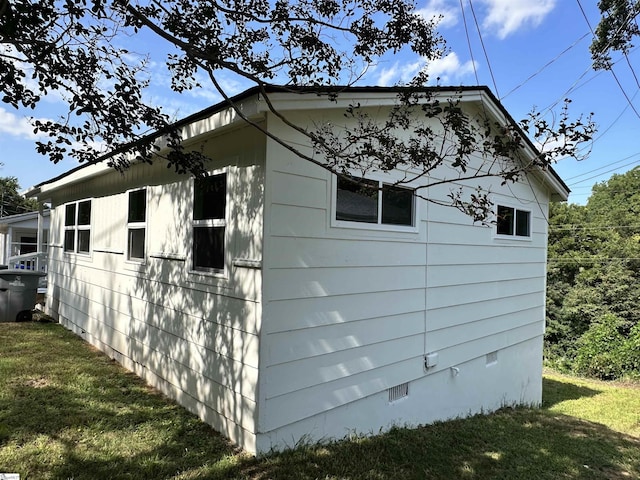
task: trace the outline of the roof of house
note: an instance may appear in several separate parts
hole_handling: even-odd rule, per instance
[[[323,95],[330,93],[340,94],[339,99],[348,96],[347,100],[351,102],[354,96],[366,96],[370,99],[384,98],[395,101],[395,96],[407,88],[401,87],[357,86],[310,87],[256,86],[175,122],[136,141],[120,147],[90,162],[85,163],[62,174],[31,187],[26,192],[26,196],[38,196],[45,187],[64,180],[74,183],[76,179],[71,179],[72,175],[78,180],[103,173],[109,169],[105,164],[109,158],[125,152],[139,143],[159,138],[171,130],[193,125],[230,109],[231,105],[239,105],[255,96],[258,101],[261,94],[293,96],[298,95],[305,95],[304,100],[310,100],[309,94],[315,94],[318,101],[327,101]],[[458,94],[463,99],[479,101],[488,100],[489,106],[494,107],[493,114],[498,117],[503,116],[505,121],[518,125],[505,108],[487,86],[439,86],[425,88],[424,91],[431,91],[436,94]],[[539,172],[549,183],[555,194],[565,201],[571,191],[551,166],[550,167]],[[534,155],[539,153],[538,149],[528,137],[522,132],[527,145]],[[248,116],[258,114],[267,110],[266,104],[249,110]],[[240,120],[236,116],[230,120],[224,120],[229,123]],[[217,120],[220,125],[222,120]]]
[[[38,216],[38,211],[31,211],[33,212],[28,212],[6,216],[0,218],[0,224],[14,224],[34,219]],[[49,216],[51,211],[48,209],[44,209],[42,213],[44,217]]]

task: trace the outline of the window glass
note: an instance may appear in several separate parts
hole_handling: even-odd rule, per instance
[[[64,234],[64,251],[67,252],[74,252],[75,250],[75,230],[66,230]]]
[[[193,215],[194,220],[213,219],[224,219],[226,207],[226,173],[219,175],[214,175],[201,179],[196,179],[194,190],[194,208]]]
[[[497,210],[497,233],[504,235],[513,235],[513,224],[514,208],[498,205]]]
[[[128,220],[129,223],[136,222],[145,222],[146,218],[146,189],[141,189],[129,193],[129,197]]]
[[[91,202],[89,199],[88,201],[78,202],[78,220],[77,225],[90,225],[91,217]]]
[[[144,249],[145,243],[145,228],[130,228],[128,231],[128,259],[143,259],[145,255]]]
[[[382,223],[396,225],[413,225],[413,201],[414,192],[410,189],[386,185],[384,185],[382,192]]]
[[[89,253],[90,249],[90,230],[78,230],[78,244],[77,251],[80,253]]]
[[[530,236],[530,212],[526,211],[516,210],[516,230],[515,234],[518,236]]]
[[[378,223],[378,182],[351,177],[351,180],[338,175],[337,190],[336,213],[336,219],[339,220],[369,223]]]
[[[194,227],[194,251],[193,266],[194,270],[224,270],[224,239],[225,227]]]
[[[74,203],[66,205],[65,210],[65,226],[72,226],[76,224],[76,205],[77,204]]]

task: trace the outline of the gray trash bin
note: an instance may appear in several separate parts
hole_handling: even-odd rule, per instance
[[[39,279],[47,274],[35,271],[23,270],[9,269],[7,270],[0,270],[0,322],[26,321],[31,320],[31,312],[35,305]]]

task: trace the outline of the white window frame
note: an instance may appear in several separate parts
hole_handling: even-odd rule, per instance
[[[222,175],[226,175],[226,182],[225,187],[226,191],[225,200],[224,219],[194,219],[196,178],[191,181],[191,221],[190,244],[189,254],[187,260],[190,274],[226,278],[227,270],[227,264],[229,241],[228,221],[230,202],[230,175],[227,168],[211,171],[207,174],[211,177]],[[202,267],[196,269],[195,262],[195,232],[196,228],[224,228],[223,243],[223,267],[219,269]]]
[[[64,214],[63,223],[64,230],[62,246],[63,246],[63,252],[67,254],[74,254],[86,256],[90,256],[92,251],[93,242],[91,236],[92,228],[91,228],[93,217],[93,198],[87,198],[64,204]],[[89,203],[90,210],[89,215],[89,223],[81,225],[78,223],[80,212],[80,205],[85,203]],[[89,238],[89,247],[87,251],[79,251],[80,240],[79,242],[80,232],[88,232]],[[74,205],[75,209],[73,223],[72,225],[67,225],[67,210],[69,205]],[[66,249],[66,235],[68,231],[72,231],[74,235],[73,249]]]
[[[495,208],[494,212],[496,223],[493,229],[494,238],[499,239],[521,241],[531,241],[533,233],[533,213],[531,209],[523,208],[507,202],[501,202],[497,201],[494,202]],[[508,234],[504,233],[498,233],[498,211],[499,207],[508,208],[513,209],[513,214],[512,233]],[[516,223],[517,212],[524,212],[528,214],[528,235],[525,236],[516,234],[517,221]]]
[[[417,201],[417,196],[413,194],[412,213],[412,225],[404,225],[388,224],[382,223],[382,190],[378,196],[378,219],[377,223],[360,222],[337,219],[337,205],[338,175],[333,174],[331,184],[331,198],[330,225],[335,228],[347,228],[354,229],[399,232],[417,233],[419,229],[418,222],[419,216],[418,207],[420,202]],[[365,177],[361,177],[361,174],[353,174],[354,177],[365,178],[365,179],[378,182],[379,188],[383,185],[393,186],[396,179],[389,177],[377,175],[372,175]],[[416,191],[412,187],[403,185],[398,187]]]
[[[148,201],[148,187],[144,187],[140,188],[132,189],[126,192],[127,198],[127,208],[126,213],[127,217],[126,240],[126,259],[128,262],[139,263],[145,262],[147,253],[147,237]],[[143,191],[145,192],[144,199],[145,212],[144,221],[135,221],[133,222],[129,221],[130,205],[131,193]],[[143,257],[131,257],[131,238],[130,234],[131,230],[143,230],[144,234],[143,251]]]

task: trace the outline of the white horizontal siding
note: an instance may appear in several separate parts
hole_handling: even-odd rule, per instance
[[[424,288],[396,290],[384,292],[370,292],[359,294],[291,299],[279,301],[270,301],[269,306],[269,320],[263,323],[263,334],[281,333],[285,334],[290,331],[303,330],[321,326],[340,326],[349,322],[425,311],[425,305]],[[366,325],[362,325],[363,330],[367,330]]]
[[[400,290],[420,288],[424,288],[424,267],[368,267],[334,268],[280,269],[273,268],[269,273],[269,281],[265,283],[264,290],[270,300],[296,299],[310,297],[317,297]]]
[[[421,335],[424,331],[424,315],[422,309],[414,312],[394,315],[394,316],[368,317],[364,319],[347,321],[343,318],[341,323],[319,326],[312,328],[302,328],[269,334],[269,345],[264,359],[265,365],[276,365],[352,349],[383,342],[386,340],[407,337],[413,335]]]
[[[217,159],[207,166],[212,171],[227,171],[229,192],[225,250],[225,271],[223,275],[204,275],[191,272],[191,239],[193,180],[186,176],[177,175],[161,165],[133,167],[123,175],[110,173],[57,193],[53,208],[57,218],[64,216],[64,203],[73,198],[92,198],[91,256],[64,254],[61,248],[53,248],[49,265],[49,307],[68,326],[150,381],[247,448],[255,445],[256,417],[262,285],[262,270],[234,265],[236,258],[259,264],[262,260],[264,144],[254,129],[244,129],[205,142],[203,153]],[[144,263],[126,260],[128,190],[147,187],[146,257]],[[55,235],[62,242],[63,224],[58,220]]]

